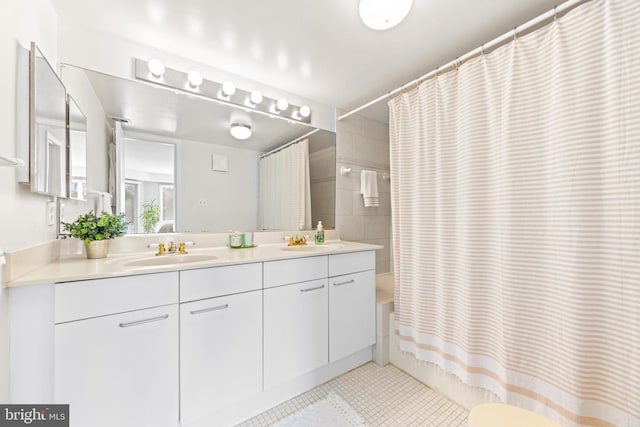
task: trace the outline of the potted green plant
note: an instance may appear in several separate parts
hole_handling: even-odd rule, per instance
[[[109,240],[124,235],[127,230],[127,226],[124,213],[118,214],[110,214],[104,211],[98,217],[92,210],[88,213],[79,215],[75,221],[71,223],[63,223],[65,230],[70,232],[71,236],[83,240],[86,248],[87,258],[92,259],[105,258],[107,255]]]
[[[140,216],[143,222],[143,226],[145,233],[150,233],[154,232],[156,224],[160,221],[160,209],[154,198],[154,200],[142,204],[142,212]]]

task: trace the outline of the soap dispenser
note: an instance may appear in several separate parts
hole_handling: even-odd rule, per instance
[[[320,244],[324,244],[325,239],[323,226],[321,221],[318,221],[317,227],[316,230],[315,242],[317,245]]]

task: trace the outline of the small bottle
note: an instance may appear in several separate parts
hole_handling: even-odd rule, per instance
[[[324,244],[325,239],[323,226],[321,221],[318,221],[316,232],[315,241],[316,244]]]

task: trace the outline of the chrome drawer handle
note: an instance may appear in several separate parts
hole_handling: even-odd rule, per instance
[[[119,325],[121,328],[135,326],[143,324],[148,323],[165,320],[169,317],[169,314],[164,314],[166,315],[146,319],[130,322],[124,323],[120,323]]]
[[[226,309],[229,307],[229,304],[225,304],[223,305],[196,310],[194,310],[190,311],[190,314],[195,315],[215,311]]]
[[[342,286],[356,282],[355,281],[355,279],[350,279],[352,280],[344,281],[346,282],[335,283],[332,285],[337,286]]]
[[[300,289],[301,292],[308,292],[321,289],[325,287],[325,285],[321,285],[321,286],[310,288],[304,289]]]

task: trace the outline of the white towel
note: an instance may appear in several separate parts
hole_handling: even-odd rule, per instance
[[[375,207],[379,206],[379,196],[377,184],[377,172],[373,171],[363,170],[361,173],[361,191],[360,191],[363,196],[364,202],[364,207]]]

